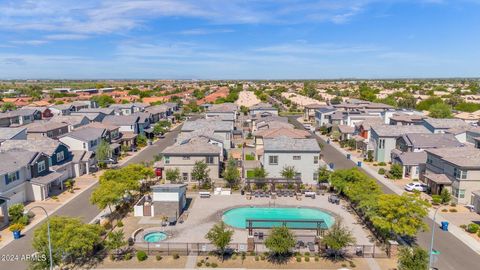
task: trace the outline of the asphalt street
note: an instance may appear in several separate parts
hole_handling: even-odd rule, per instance
[[[440,251],[440,255],[438,255],[438,259],[433,266],[441,270],[469,270],[480,269],[480,255],[475,252],[449,232],[441,231],[438,227],[435,231],[434,249]],[[340,152],[317,135],[314,135],[317,140],[323,145],[322,151],[323,157],[327,164],[334,163],[334,169],[345,169],[355,167],[357,166],[353,161],[349,160]],[[432,220],[429,218],[424,218],[429,227],[429,231],[419,233],[417,236],[417,243],[424,248],[429,250],[431,241]],[[300,116],[289,116],[290,122],[299,128],[303,128],[302,124],[295,119]],[[380,185],[384,193],[394,193],[394,192],[377,180]],[[375,179],[375,177],[364,171],[366,173]]]
[[[94,205],[90,204],[89,200],[90,196],[97,184],[95,184],[57,210],[53,215],[76,217],[87,223],[93,220],[101,211]],[[177,128],[166,134],[164,138],[159,140],[154,144],[150,146],[123,164],[123,166],[130,164],[153,160],[154,156],[168,146],[172,145],[180,131],[180,127]],[[32,254],[34,251],[31,244],[34,230],[46,221],[42,221],[24,234],[20,239],[13,241],[1,249],[0,250],[0,258],[4,258],[4,255],[13,256],[17,255],[19,256]],[[25,270],[28,266],[28,262],[20,260],[16,260],[12,261],[0,261],[0,269],[17,270]]]

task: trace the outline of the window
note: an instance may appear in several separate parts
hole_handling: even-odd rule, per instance
[[[313,181],[317,181],[318,179],[318,172],[314,172],[313,175]]]
[[[293,160],[301,160],[301,156],[293,156]]]
[[[18,171],[16,172],[10,173],[6,175],[5,176],[5,182],[7,186],[8,184],[17,180],[19,180],[20,176],[19,178],[19,173]]]
[[[458,169],[456,168],[454,168],[454,176],[458,179],[466,179],[467,177],[467,171]]]
[[[183,160],[190,160],[190,157],[188,156],[183,156]]]
[[[38,173],[40,173],[46,170],[46,166],[45,161],[41,161],[37,163],[37,169]]]
[[[269,156],[269,165],[278,165],[278,156]]]
[[[319,162],[319,157],[318,156],[314,156],[314,164],[318,164]]]
[[[465,189],[462,189],[452,188],[452,195],[457,198],[465,198]]]
[[[300,172],[296,172],[295,176],[296,178],[300,178],[301,180],[301,173]]]
[[[60,153],[59,151],[56,155],[56,158],[57,162],[63,161],[65,159],[64,154],[64,153],[62,150]]]
[[[433,162],[432,158],[430,157],[432,156],[427,156],[427,162],[426,160],[427,164],[432,164]]]
[[[165,164],[169,164],[170,162],[170,157],[169,156],[165,156],[164,159]]]
[[[207,156],[206,159],[206,163],[209,164],[213,164],[214,162],[214,157],[212,156]]]
[[[53,137],[53,132],[52,131],[48,131],[47,133],[47,137]]]
[[[385,139],[381,139],[379,140],[379,144],[378,148],[381,149],[385,148]]]
[[[182,176],[183,182],[188,182],[188,173],[182,173]]]
[[[97,145],[97,140],[92,140],[94,141],[90,141],[90,147],[93,147]]]

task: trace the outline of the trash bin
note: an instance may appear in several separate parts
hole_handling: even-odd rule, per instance
[[[442,221],[441,224],[441,229],[444,231],[448,231],[448,228],[449,222],[445,221]]]
[[[330,163],[329,165],[330,169],[334,169],[334,163]]]
[[[21,232],[17,230],[18,231],[13,231],[13,235],[14,239],[20,239],[21,235]]]
[[[349,159],[351,158],[351,154],[347,154],[346,156],[348,160]]]
[[[360,161],[358,161],[357,164],[358,167],[361,167],[362,166],[362,162]]]
[[[330,139],[327,139],[327,144],[330,144]]]

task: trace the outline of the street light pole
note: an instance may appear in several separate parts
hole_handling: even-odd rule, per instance
[[[48,213],[44,207],[40,206],[34,206],[27,211],[27,213],[36,208],[40,208],[41,209],[45,212],[47,221],[47,232],[48,238],[49,256],[50,270],[53,270],[52,250],[51,242],[50,227],[49,217]]]
[[[436,224],[436,217],[437,211],[441,208],[439,207],[435,210],[432,222],[432,231],[430,247],[429,260],[428,270],[430,270],[432,266],[433,252],[434,236]]]

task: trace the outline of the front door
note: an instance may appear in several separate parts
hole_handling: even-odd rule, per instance
[[[151,211],[151,205],[144,205],[143,208],[143,216],[152,216]]]

